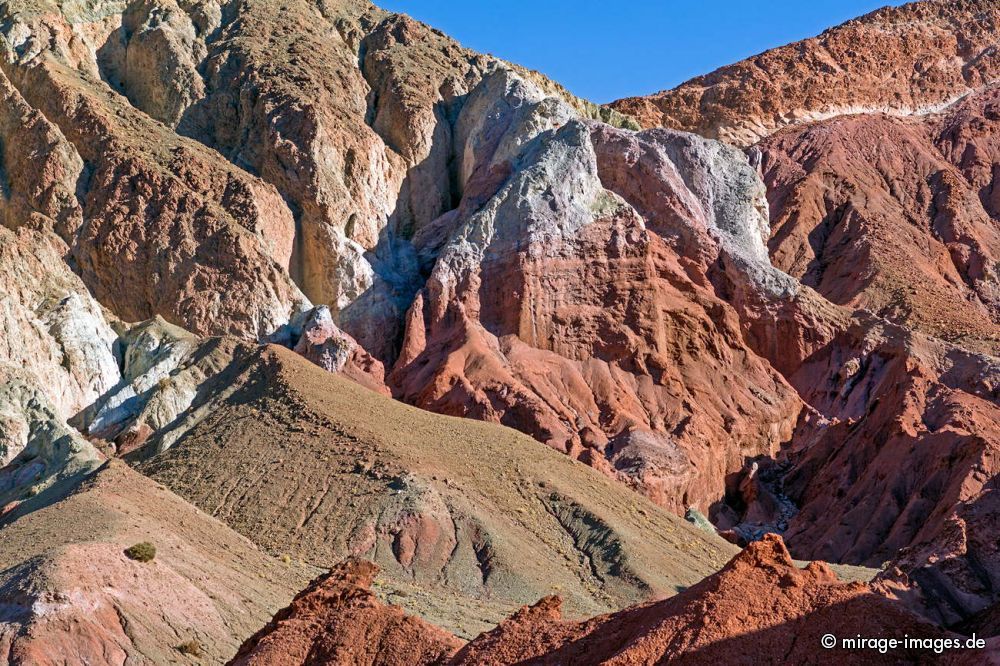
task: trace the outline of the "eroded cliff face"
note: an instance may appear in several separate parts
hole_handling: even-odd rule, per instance
[[[4,151],[21,191],[47,191],[7,207],[12,228],[33,215],[65,240],[68,258],[95,297],[126,322],[159,316],[194,333],[282,340],[318,362],[382,391],[386,367],[394,395],[433,410],[507,423],[626,481],[668,507],[709,506],[748,457],[773,454],[791,434],[801,404],[790,387],[740,340],[740,314],[729,307],[710,273],[734,270],[767,300],[798,288],[768,265],[765,191],[742,155],[715,143],[659,133],[637,138],[589,118],[628,122],[573,98],[544,78],[469,51],[425,26],[357,1],[281,8],[260,2],[185,5],[141,2],[124,7],[100,4],[75,12],[40,4],[13,8],[6,75],[12,108],[37,120],[39,140],[56,145],[49,170],[28,170],[29,147]],[[107,430],[119,405],[148,390],[129,377],[102,406],[92,433],[143,439],[155,424]],[[463,310],[467,332],[456,329],[455,309]],[[663,196],[651,200],[643,188],[662,188]],[[308,315],[306,296],[322,308]],[[460,369],[463,344],[473,350]]]
[[[97,54],[122,7],[95,5],[82,14],[59,12],[55,5],[8,6],[3,64],[4,111],[12,123],[28,121],[33,132],[4,145],[4,170],[12,181],[10,190],[34,195],[13,197],[4,202],[6,226],[15,228],[34,220],[53,228],[69,246],[67,255],[94,296],[118,316],[130,322],[158,315],[200,334],[264,335],[283,323],[303,298],[287,274],[294,236],[294,219],[275,189],[230,164],[218,154],[177,135],[135,107],[102,80]],[[36,168],[35,153],[46,155],[45,168]]]
[[[807,289],[791,301],[752,308],[771,317],[750,316],[747,345],[771,361],[806,403],[794,434],[776,461],[758,461],[731,484],[721,516],[747,539],[769,529],[784,529],[793,554],[874,565],[891,559],[921,587],[922,608],[946,623],[976,613],[997,600],[997,552],[984,541],[997,469],[998,368],[998,220],[995,202],[996,5],[985,2],[929,2],[881,10],[829,30],[818,37],[767,52],[648,98],[624,100],[611,106],[636,114],[644,123],[698,131],[743,146],[766,184],[770,209],[769,255],[774,265],[823,296],[818,300]]]
[[[120,377],[116,354],[117,334],[100,306],[91,296],[82,282],[62,260],[67,249],[65,243],[53,233],[23,227],[14,232],[0,226],[0,362],[33,375],[36,384],[63,417],[68,419],[86,408],[114,386]]]
[[[992,201],[995,143],[989,118],[998,102],[996,87],[966,97],[943,114],[920,119],[900,119],[882,115],[856,115],[785,130],[761,142],[762,168],[771,204],[773,230],[769,245],[774,263],[837,304],[869,310],[889,320],[972,349],[994,354],[1000,349],[1000,274],[997,269],[1000,246],[996,206]]]
[[[763,242],[767,226],[763,188],[742,154],[690,135],[660,131],[638,134],[577,120],[571,109],[510,72],[497,72],[472,93],[457,124],[466,149],[458,155],[464,178],[462,203],[414,239],[419,252],[433,253],[433,244],[447,237],[427,284],[409,313],[404,347],[390,380],[398,397],[435,411],[497,421],[514,427],[625,480],[664,505],[679,511],[691,503],[706,508],[720,493],[725,475],[741,467],[745,457],[772,453],[789,437],[800,403],[776,372],[742,344],[738,313],[716,294],[709,275],[723,254],[746,263],[745,280],[757,280],[751,289],[795,292],[794,282],[769,267]]]

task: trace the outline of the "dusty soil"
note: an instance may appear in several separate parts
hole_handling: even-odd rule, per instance
[[[219,662],[232,656],[239,644],[299,590],[317,570],[294,562],[285,563],[262,552],[248,540],[119,461],[110,461],[83,482],[71,487],[56,487],[34,497],[0,518],[0,595],[5,603],[0,623],[0,663],[64,664],[185,663]],[[128,560],[123,550],[144,540],[154,544],[157,556],[149,563]],[[184,655],[176,648],[189,640],[199,643],[204,662]]]
[[[352,554],[375,560],[392,585],[416,584],[435,593],[433,605],[424,606],[420,596],[395,593],[399,603],[466,636],[483,625],[457,626],[448,602],[457,591],[470,598],[499,602],[491,619],[495,621],[513,604],[527,603],[549,593],[563,594],[572,613],[589,614],[681,590],[720,567],[734,550],[731,544],[697,529],[595,471],[515,431],[494,425],[435,415],[395,402],[318,368],[288,350],[271,346],[219,379],[217,392],[198,412],[197,421],[172,448],[139,465],[140,469],[277,556],[284,554],[326,568]]]

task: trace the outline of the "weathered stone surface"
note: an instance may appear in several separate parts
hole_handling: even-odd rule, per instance
[[[963,101],[946,115],[918,122],[876,115],[845,117],[779,133],[762,142],[763,172],[771,203],[773,234],[769,244],[774,263],[837,304],[866,309],[890,320],[973,349],[995,353],[1000,347],[1000,273],[997,269],[1000,247],[997,211],[988,209],[992,181],[981,164],[995,151],[996,139],[988,131],[970,129],[983,122],[988,109],[996,105],[999,91],[992,89]]]
[[[282,5],[256,0],[236,4],[233,16],[210,41],[205,67],[205,97],[186,111],[178,131],[198,139],[275,186],[294,211],[299,228],[297,251],[290,271],[312,302],[329,306],[337,324],[380,361],[392,362],[399,351],[403,315],[423,281],[410,239],[424,227],[454,207],[460,196],[454,163],[456,120],[467,96],[486,73],[510,66],[493,57],[471,52],[441,33],[404,16],[388,14],[362,1],[327,3],[316,9],[306,4]],[[627,121],[573,97],[562,88],[534,72],[536,83],[584,113],[623,123]]]
[[[18,368],[31,376],[31,384],[47,397],[55,412],[64,419],[69,419],[90,405],[114,386],[120,377],[116,353],[117,333],[108,322],[105,313],[89,294],[80,279],[71,272],[62,259],[68,248],[54,233],[22,227],[15,231],[0,227],[0,362]]]
[[[766,662],[836,664],[852,651],[818,647],[824,633],[840,637],[909,635],[923,638],[964,640],[919,618],[899,604],[874,593],[866,583],[842,583],[826,565],[817,562],[797,569],[779,537],[772,535],[736,556],[718,573],[672,598],[581,621],[568,621],[561,618],[561,600],[556,596],[546,597],[533,606],[525,606],[494,629],[479,636],[460,649],[453,637],[378,601],[368,589],[374,567],[366,563],[346,563],[312,585],[241,649],[233,664],[314,664],[326,660],[362,663],[464,664],[493,665],[520,663],[543,664],[647,664],[679,660],[694,664]],[[933,645],[926,649],[865,650],[864,663],[918,663],[934,652]],[[398,652],[401,642],[413,648],[408,658]],[[980,652],[955,650],[947,658]]]
[[[38,213],[54,218],[82,278],[97,299],[126,321],[142,320],[158,314],[199,334],[228,333],[257,338],[283,324],[303,297],[287,275],[295,232],[292,214],[275,189],[229,164],[224,158],[193,141],[183,139],[136,108],[101,81],[92,34],[78,34],[77,26],[98,32],[117,8],[101,4],[93,8],[98,17],[63,14],[45,4],[9,7],[12,18],[5,26],[2,88],[15,115],[31,119],[44,136],[4,146],[5,168],[19,175],[19,190],[40,193],[19,201],[8,214],[7,226],[19,226]],[[32,152],[45,137],[55,146],[44,170],[34,169]]]
[[[36,385],[36,377],[4,364],[0,364],[0,479],[0,506],[8,509],[13,505],[46,490],[55,485],[72,483],[96,468],[105,459],[75,431],[68,427]]]
[[[672,90],[645,97],[622,99],[610,107],[636,117],[645,127],[664,126],[696,132],[746,147],[784,126],[846,114],[881,112],[897,115],[917,115],[933,111],[998,79],[1000,64],[995,48],[996,33],[1000,27],[1000,9],[990,0],[927,0],[898,7],[887,7],[828,30],[818,36],[775,49],[696,78]]]
[[[763,187],[741,154],[720,144],[662,130],[639,135],[570,119],[573,111],[510,72],[497,72],[472,93],[458,121],[464,202],[435,224],[453,229],[411,314],[403,352],[390,381],[398,398],[435,411],[497,421],[517,428],[636,486],[660,503],[682,512],[689,503],[706,509],[722,490],[724,476],[743,466],[743,458],[775,451],[789,435],[799,407],[797,397],[773,370],[742,345],[738,314],[715,294],[708,272],[724,253],[758,292],[794,292],[794,281],[769,267],[763,240],[768,231]],[[437,241],[435,234],[417,237],[418,250]]]
[[[207,55],[205,40],[221,27],[222,15],[221,7],[218,2],[178,3],[167,0],[130,3],[118,19],[121,25],[110,33],[97,51],[97,65],[103,79],[126,96],[134,106],[167,125],[176,126],[187,109],[204,95],[204,82],[198,70]]]
[[[361,388],[278,346],[247,355],[205,388],[205,402],[190,411],[176,427],[154,437],[128,459],[152,455],[137,467],[206,511],[210,511],[268,551],[287,554],[320,567],[353,555],[374,561],[390,584],[415,586],[414,594],[394,596],[393,602],[468,638],[484,630],[515,608],[559,589],[569,608],[584,616],[604,612],[688,586],[722,565],[735,549],[717,537],[704,533],[610,479],[512,430],[485,423],[431,414]]]
[[[902,635],[956,638],[906,610],[903,606],[877,595],[864,583],[841,583],[827,565],[815,562],[802,569],[796,567],[779,537],[771,534],[736,556],[719,572],[673,598],[628,609],[621,612],[577,622],[562,620],[559,597],[550,597],[520,611],[493,630],[473,640],[456,655],[453,664],[562,663],[599,664],[661,663],[678,659],[699,664],[752,662],[839,663],[849,651],[818,648],[823,634],[852,638],[867,631],[879,636]],[[926,655],[924,651],[900,649],[885,655],[874,649],[864,660],[871,663],[908,663]]]
[[[996,7],[982,1],[926,2],[872,14],[806,42],[769,52],[635,106],[646,118],[752,146],[744,153],[714,140],[672,129],[624,130],[629,120],[579,101],[541,76],[468,51],[433,29],[358,0],[300,3],[150,0],[74,3],[18,0],[0,8],[0,163],[5,181],[0,202],[0,462],[4,518],[26,516],[91,473],[106,451],[125,455],[190,499],[275,553],[289,551],[323,565],[351,554],[375,559],[397,592],[415,588],[423,596],[400,603],[472,638],[488,622],[560,585],[573,613],[607,612],[689,584],[708,573],[684,544],[715,562],[729,547],[599,476],[511,431],[426,414],[350,387],[324,369],[432,411],[512,426],[636,489],[674,512],[703,513],[736,543],[783,531],[796,555],[889,567],[874,591],[897,596],[941,623],[985,617],[999,600],[996,507],[1000,305],[997,170]],[[542,660],[600,655],[605,648],[639,660],[674,656],[667,642],[717,663],[745,648],[736,634],[753,630],[779,646],[827,621],[825,601],[854,605],[817,565],[804,574],[788,569],[779,550],[732,567],[733,594],[767,596],[776,574],[786,615],[712,597],[709,602],[731,610],[710,645],[698,643],[689,617],[708,602],[702,596],[579,624],[555,624],[556,602],[547,601],[469,648],[488,662],[538,648]],[[201,574],[178,569],[134,596],[172,627],[178,611],[159,599],[170,585],[184,591],[222,660],[248,627],[188,586]],[[66,617],[89,627],[81,651],[163,660],[164,626],[149,619],[155,650],[133,644],[104,588],[87,582],[81,594],[103,610],[85,619],[70,605]],[[0,633],[26,659],[38,657],[33,631],[65,652],[73,642],[22,603],[25,615]],[[81,564],[91,557],[116,590],[133,573],[105,543],[67,550],[65,570],[96,580]],[[50,604],[34,587],[36,563],[10,556],[10,596]],[[388,638],[358,652],[400,655]],[[628,617],[667,628],[634,636]],[[894,614],[880,599],[858,611]],[[289,351],[256,347],[262,338],[297,351]],[[355,585],[344,600],[371,598]]]
[[[295,598],[291,605],[279,612],[269,624],[245,642],[231,662],[234,666],[297,666],[302,664],[365,663],[405,666],[442,664],[461,647],[462,642],[454,636],[415,617],[406,615],[400,608],[383,605],[369,589],[378,570],[374,564],[361,561],[350,561],[340,565],[331,572],[315,580]]]
[[[373,390],[389,396],[389,391],[384,382],[385,374],[383,365],[369,354],[352,338],[339,329],[334,323],[330,310],[325,306],[321,306],[307,313],[299,339],[293,350],[328,371],[339,373]]]
[[[207,383],[230,365],[237,353],[237,340],[219,338],[201,339],[157,317],[126,329],[117,342],[123,358],[122,379],[76,420],[88,435],[115,442],[115,453],[122,455],[138,448],[154,433],[172,426],[186,412],[197,405]]]
[[[995,201],[997,88],[997,6],[987,2],[930,0],[875,12],[808,40],[759,55],[649,98],[625,100],[613,106],[635,113],[644,123],[691,129],[745,146],[767,185],[771,216],[770,253],[773,263],[819,293],[804,288],[791,299],[768,302],[731,279],[725,289],[743,319],[748,345],[779,369],[807,405],[794,434],[775,464],[762,460],[759,476],[746,471],[730,482],[723,514],[738,533],[783,529],[795,555],[877,565],[891,559],[917,588],[917,607],[941,621],[954,622],[997,602],[997,557],[989,541],[993,483],[996,476],[998,405],[996,356],[1000,347],[998,208]]]

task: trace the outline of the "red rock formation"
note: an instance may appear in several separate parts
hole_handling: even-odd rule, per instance
[[[452,229],[452,240],[443,247],[428,284],[410,311],[404,349],[390,379],[396,397],[433,411],[501,422],[631,483],[659,503],[679,511],[692,504],[706,510],[721,493],[726,475],[742,467],[747,457],[773,453],[788,436],[800,404],[775,371],[744,345],[738,313],[716,294],[710,275],[721,255],[747,264],[748,290],[784,289],[789,281],[766,266],[763,190],[742,155],[719,144],[662,130],[638,135],[604,126],[570,122],[557,131],[539,133],[539,129],[571,120],[572,112],[509,72],[488,77],[467,101],[457,127],[466,147],[461,156],[465,181],[463,205],[436,224]],[[485,126],[482,117],[499,118]]]
[[[898,549],[920,545],[900,566],[908,572],[928,566],[940,572],[964,570],[949,583],[943,578],[934,583],[933,612],[946,621],[955,621],[995,601],[998,590],[995,575],[1000,563],[994,548],[981,546],[975,537],[966,538],[965,514],[989,515],[985,505],[975,508],[988,497],[991,480],[998,472],[1000,409],[997,404],[998,368],[996,361],[878,321],[861,318],[808,358],[789,378],[810,406],[782,457],[790,467],[783,476],[783,491],[799,508],[785,535],[797,557],[876,565],[894,557]]]
[[[994,48],[1000,23],[1000,9],[990,0],[928,0],[897,7],[887,7],[828,30],[816,37],[777,48],[694,79],[674,89],[646,97],[629,98],[613,103],[610,107],[634,116],[646,127],[664,126],[691,131],[746,147],[783,126],[841,114],[880,111],[902,115],[938,108],[995,80],[1000,72],[1000,61]]]
[[[780,132],[761,142],[762,167],[771,205],[772,236],[769,245],[774,263],[835,303],[869,310],[888,319],[968,347],[995,353],[1000,347],[1000,273],[996,267],[1000,254],[1000,232],[995,223],[997,211],[991,202],[992,174],[984,165],[998,149],[986,118],[1000,101],[1000,90],[990,89],[964,100],[945,116],[917,121],[878,115],[848,116]]]
[[[1000,403],[997,354],[1000,349],[1000,237],[995,180],[1000,153],[995,125],[1000,99],[995,43],[1000,13],[993,2],[930,0],[872,13],[805,41],[767,52],[647,99],[625,100],[614,107],[637,114],[645,123],[693,130],[744,145],[760,169],[768,189],[771,229],[768,247],[773,263],[845,310],[838,310],[806,290],[790,301],[766,301],[731,280],[727,294],[740,313],[749,347],[772,362],[808,405],[777,465],[761,462],[765,484],[745,473],[729,483],[729,504],[738,510],[737,531],[777,527],[786,500],[800,509],[787,523],[786,539],[797,556],[877,565],[892,558],[919,585],[920,607],[942,621],[955,622],[997,601],[1000,562],[988,536],[996,529],[989,517],[997,468]]]
[[[731,663],[841,663],[845,659],[859,658],[865,663],[907,663],[934,652],[901,649],[885,655],[874,651],[859,654],[836,648],[824,650],[819,640],[826,634],[842,637],[870,636],[887,637],[908,635],[935,638],[950,635],[914,615],[899,604],[873,593],[865,583],[841,583],[826,565],[815,562],[800,570],[794,565],[779,536],[771,535],[751,545],[719,572],[673,598],[580,622],[562,621],[558,598],[549,598],[532,607],[526,607],[492,631],[477,638],[458,653],[455,663],[481,664],[538,663],[618,664],[659,663],[680,659],[685,663],[708,664]]]
[[[907,119],[878,115],[846,116],[780,131],[761,142],[762,170],[769,189],[773,232],[769,245],[774,263],[834,302],[876,313],[883,321],[860,313],[827,342],[799,355],[802,364],[771,358],[815,413],[800,423],[786,456],[793,464],[784,481],[785,490],[802,511],[791,522],[786,536],[796,556],[876,565],[894,557],[898,549],[912,547],[896,563],[922,585],[925,605],[935,617],[952,623],[998,600],[1000,557],[982,541],[992,528],[977,529],[968,519],[988,513],[991,480],[1000,471],[996,459],[1000,450],[1000,366],[992,355],[1000,348],[1000,273],[996,272],[1000,248],[996,206],[991,198],[997,143],[990,120],[1000,97],[994,86],[968,96],[941,115]]]
[[[463,643],[456,637],[415,617],[406,615],[400,608],[383,605],[369,589],[379,569],[369,562],[354,561],[342,564],[329,573],[315,580],[265,627],[244,643],[230,664],[234,666],[319,666],[325,664],[364,663],[405,666],[417,666],[444,663]]]
[[[58,405],[45,418],[78,414],[96,436],[118,437],[123,448],[165,449],[187,433],[235,484],[256,473],[274,516],[242,495],[230,520],[254,536],[331,548],[330,534],[285,511],[288,492],[261,463],[274,453],[275,437],[255,435],[259,453],[236,460],[218,452],[220,438],[246,436],[234,413],[263,424],[275,402],[233,403],[231,353],[172,332],[110,324],[87,292],[125,321],[159,315],[198,334],[280,335],[305,358],[385,393],[384,365],[395,396],[427,409],[511,425],[633,486],[672,510],[698,506],[738,539],[784,529],[796,555],[895,566],[883,584],[918,585],[907,593],[922,610],[947,623],[981,613],[1000,597],[995,493],[1000,453],[1000,349],[1000,204],[996,35],[1000,11],[985,0],[931,1],[879,11],[805,42],[768,52],[648,100],[621,103],[647,120],[755,146],[747,156],[720,143],[662,128],[634,134],[584,119],[593,111],[540,78],[468,51],[426,26],[355,0],[316,5],[244,0],[222,10],[213,3],[140,0],[123,9],[98,2],[79,7],[44,1],[5,5],[0,76],[1,167],[12,191],[0,205],[1,361],[14,367],[0,405],[0,455],[17,463],[0,478],[9,517],[39,488],[34,475],[71,473],[59,447],[31,430],[36,381]],[[580,654],[648,660],[683,645],[716,662],[747,649],[738,632],[773,634],[774,655],[807,648],[788,642],[804,616],[835,622],[827,601],[849,608],[872,591],[835,586],[822,568],[791,571],[770,540],[706,585],[711,603],[695,596],[577,625],[557,623],[555,602],[544,602],[466,649],[486,661],[530,653],[550,661]],[[487,571],[511,570],[523,547],[482,556],[484,527],[465,527],[446,480],[398,474],[387,489],[380,471],[362,482],[393,508],[362,517],[352,505],[318,508],[330,491],[321,425],[341,437],[339,416],[302,426],[300,408],[283,404],[280,434],[300,433],[317,451],[297,450],[310,479],[293,485],[314,516],[367,522],[347,536],[355,552],[378,550],[400,572],[442,572],[459,551],[473,576],[463,591],[487,589]],[[596,567],[590,546],[580,549],[583,575],[630,578],[629,596],[649,586],[616,556]],[[545,520],[565,541],[564,495],[545,491]],[[233,494],[207,476],[191,493],[221,509]],[[716,634],[696,627],[695,612],[709,605],[728,610]],[[361,652],[394,658],[399,622]],[[778,596],[778,610],[713,597],[713,585],[733,596]],[[151,368],[114,357],[137,335]],[[307,304],[291,276],[319,303],[300,335],[292,335]],[[345,449],[339,479],[354,478],[360,446]],[[617,520],[578,512],[571,521],[603,525]],[[858,611],[894,614],[879,601],[863,601]],[[780,572],[777,594],[758,574]],[[166,479],[199,467],[184,460]]]
[[[747,548],[716,574],[672,598],[577,622],[562,620],[559,597],[547,597],[461,647],[453,637],[377,601],[369,590],[375,567],[359,563],[344,565],[315,583],[242,648],[232,664],[308,664],[350,660],[356,663],[482,665],[525,664],[646,664],[677,660],[700,664],[739,663],[842,663],[845,658],[865,663],[912,663],[937,656],[933,649],[857,650],[821,647],[821,638],[828,633],[840,638],[917,636],[921,638],[965,640],[927,623],[900,605],[879,595],[864,583],[842,583],[826,565],[817,562],[797,569],[779,537],[771,535]]]

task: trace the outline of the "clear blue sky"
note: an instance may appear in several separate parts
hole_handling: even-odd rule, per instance
[[[637,0],[623,2],[584,0],[375,0],[382,8],[406,14],[438,28],[474,50],[492,54],[545,73],[579,95],[603,103],[625,96],[646,94],[670,88],[690,78],[773,47],[818,34],[826,28],[889,4],[900,5],[901,1],[831,0]]]

